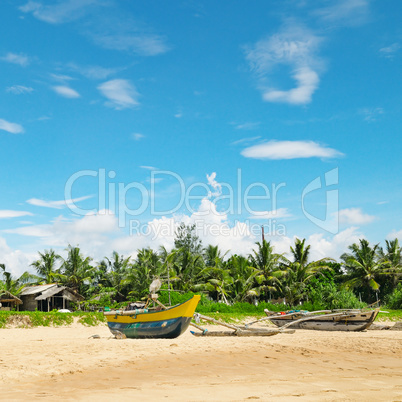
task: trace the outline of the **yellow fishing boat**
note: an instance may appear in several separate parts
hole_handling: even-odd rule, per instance
[[[152,308],[145,308],[130,310],[117,310],[104,312],[110,331],[116,336],[130,338],[175,338],[179,336],[187,330],[200,299],[200,295],[195,295],[184,303],[167,308],[159,303],[158,307]]]

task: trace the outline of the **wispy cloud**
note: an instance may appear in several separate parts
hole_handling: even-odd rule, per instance
[[[402,230],[396,231],[398,230],[394,230],[390,232],[386,237],[386,238],[390,240],[394,240],[395,238],[402,239]]]
[[[359,110],[359,112],[362,116],[363,115],[365,121],[370,122],[374,122],[378,120],[378,119],[384,112],[383,108],[379,107],[375,107],[377,108],[364,108]]]
[[[262,91],[264,100],[270,102],[280,102],[292,104],[306,104],[311,102],[313,94],[318,87],[320,81],[318,72],[322,69],[323,63],[316,54],[323,39],[316,35],[305,27],[292,21],[286,24],[280,32],[258,42],[253,46],[246,48],[246,59],[249,61],[251,69],[257,76],[259,81],[259,86]],[[291,75],[296,83],[296,87],[289,90],[282,90],[275,88],[274,84],[269,81],[273,81],[273,75],[275,68],[281,65],[286,65],[291,67]]]
[[[143,134],[139,133],[134,133],[130,135],[132,136],[131,137],[136,141],[138,141],[144,138],[145,136]]]
[[[325,24],[331,23],[338,25],[340,24],[353,26],[362,24],[367,21],[369,14],[369,0],[338,0],[335,2],[331,2],[329,6],[315,10],[313,14],[317,15]]]
[[[70,63],[66,66],[73,71],[77,72],[87,78],[97,80],[102,80],[107,78],[111,75],[115,74],[124,69],[120,68],[107,68],[100,66],[81,66],[74,63]]]
[[[67,86],[55,86],[51,88],[58,94],[66,98],[79,98],[80,96],[80,94],[78,92],[71,88]]]
[[[39,20],[54,25],[80,20],[85,18],[85,23],[80,28],[83,35],[89,38],[96,44],[107,49],[132,52],[145,56],[152,56],[164,53],[169,50],[164,37],[155,33],[144,23],[139,22],[134,19],[126,9],[120,10],[118,6],[120,2],[116,1],[86,0],[59,0],[50,5],[48,2],[30,1],[18,9],[24,13],[29,13]],[[107,12],[102,12],[102,7]]]
[[[116,109],[121,109],[130,108],[140,105],[137,99],[139,95],[134,85],[132,85],[130,81],[123,79],[116,79],[105,82],[97,87],[98,89],[108,100],[105,104]]]
[[[24,129],[20,124],[14,123],[9,122],[3,119],[0,119],[0,130],[3,130],[13,134],[17,134],[25,132],[24,131]]]
[[[18,95],[23,94],[30,93],[34,91],[34,89],[30,87],[26,87],[21,85],[13,85],[15,86],[8,87],[6,88],[6,92],[9,92]]]
[[[35,1],[29,1],[24,5],[19,7],[19,10],[25,13],[31,13],[36,18],[42,21],[52,24],[59,24],[69,22],[83,17],[89,10],[90,6],[98,5],[100,1],[94,0],[66,0],[60,1],[60,0],[50,5]]]
[[[142,165],[144,166],[140,166],[140,168],[153,171],[154,170],[158,170],[158,168],[153,166],[148,166]]]
[[[68,206],[72,206],[77,202],[89,199],[93,197],[94,196],[90,195],[68,200],[50,201],[43,200],[35,198],[32,198],[26,201],[27,203],[32,205],[37,206],[56,209],[61,209]]]
[[[247,158],[277,160],[286,159],[309,158],[315,157],[322,158],[332,158],[342,156],[342,153],[334,149],[326,147],[312,141],[279,141],[271,140],[273,141],[266,142],[246,148],[240,153]]]
[[[390,59],[394,58],[396,53],[398,52],[401,47],[402,46],[398,43],[393,43],[392,45],[385,47],[381,48],[379,51],[381,55],[387,58],[391,58]]]
[[[2,60],[10,63],[17,64],[23,67],[29,66],[30,60],[27,56],[23,54],[7,53],[7,55],[3,57],[0,58]]]
[[[235,129],[240,130],[254,130],[259,128],[260,124],[260,122],[245,122],[243,123],[231,123],[233,124]]]
[[[51,79],[59,82],[63,83],[74,80],[72,77],[64,74],[57,74],[51,73],[50,75]]]
[[[275,210],[269,211],[254,211],[252,215],[248,218],[250,219],[255,220],[263,220],[278,219],[292,216],[289,212],[287,208],[280,208]]]
[[[369,215],[362,212],[361,208],[351,208],[347,209],[344,209],[339,211],[339,222],[342,223],[354,225],[360,225],[369,223],[376,219],[376,217],[374,216]]]
[[[233,142],[232,141],[232,145],[238,145],[240,144],[247,145],[261,138],[261,136],[254,136],[256,137],[252,137],[244,138],[240,139]]]
[[[0,219],[5,219],[18,217],[27,216],[32,216],[33,214],[29,212],[25,211],[9,210],[0,210]]]
[[[222,191],[222,187],[220,183],[216,181],[216,172],[214,172],[210,174],[212,175],[206,175],[208,183],[208,185],[214,189],[215,191],[209,193],[209,196],[217,197],[221,195]]]
[[[161,36],[153,34],[125,33],[124,32],[118,33],[112,33],[100,32],[97,34],[90,34],[94,42],[103,47],[108,49],[132,52],[144,56],[153,56],[167,52],[170,48],[165,44],[165,40]]]

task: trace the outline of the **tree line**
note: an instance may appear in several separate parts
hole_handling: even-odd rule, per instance
[[[144,248],[139,250],[135,258],[126,257],[116,252],[96,264],[91,257],[83,255],[79,247],[67,246],[67,257],[63,258],[53,250],[39,251],[39,258],[32,263],[35,274],[26,272],[19,278],[12,277],[4,264],[0,264],[0,293],[7,291],[17,296],[25,286],[36,284],[59,283],[79,292],[86,300],[98,305],[139,300],[148,296],[150,284],[155,277],[161,278],[163,283],[162,290],[173,290],[184,293],[191,292],[204,294],[208,300],[229,304],[237,302],[267,302],[280,299],[292,306],[310,302],[311,308],[355,308],[380,300],[395,308],[402,308],[402,251],[398,239],[386,241],[385,250],[377,244],[372,246],[365,238],[349,246],[338,262],[330,258],[324,258],[317,261],[310,261],[310,248],[305,239],[296,238],[288,256],[276,253],[270,242],[265,240],[256,243],[252,253],[247,256],[233,255],[229,257],[217,246],[209,245],[205,248],[196,233],[194,225],[181,224],[176,231],[173,250]]]

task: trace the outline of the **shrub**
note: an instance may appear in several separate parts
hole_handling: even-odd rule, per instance
[[[391,308],[392,309],[402,309],[402,283],[400,283],[394,291],[387,297],[386,302],[387,307]]]
[[[312,311],[312,310],[339,309],[345,309],[362,308],[366,306],[362,301],[361,303],[352,290],[340,289],[331,281],[325,281],[313,280],[308,289],[309,301],[302,304],[301,308]]]

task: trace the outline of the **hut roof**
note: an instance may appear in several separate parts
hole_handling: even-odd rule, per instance
[[[22,304],[23,302],[16,296],[7,291],[0,291],[0,302],[13,302],[17,304]]]
[[[24,296],[33,295],[44,292],[45,291],[51,288],[56,287],[56,289],[58,285],[56,284],[47,284],[45,285],[41,285],[25,287],[21,293],[20,292],[20,296]]]
[[[63,291],[66,288],[63,286],[53,286],[55,287],[51,287],[42,292],[40,295],[35,298],[35,300],[43,300],[53,296]]]
[[[70,289],[64,286],[56,284],[48,284],[46,285],[42,285],[26,287],[20,294],[22,297],[32,295],[37,295],[34,300],[44,300],[48,298],[56,295],[64,298],[71,301],[80,301],[84,300],[84,297]]]

